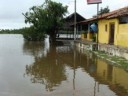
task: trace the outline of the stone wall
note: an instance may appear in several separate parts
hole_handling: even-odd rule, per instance
[[[128,48],[126,48],[118,46],[111,45],[105,44],[99,44],[98,49],[99,47],[99,51],[102,51],[111,55],[116,56],[122,57],[126,59],[128,59]]]
[[[98,50],[106,53],[113,56],[117,56],[122,57],[128,60],[128,48],[126,48],[118,46],[111,45],[105,44],[98,44]],[[96,50],[97,44],[95,43],[90,43],[86,42],[88,43],[84,42],[76,42],[76,46],[87,50],[94,51]]]

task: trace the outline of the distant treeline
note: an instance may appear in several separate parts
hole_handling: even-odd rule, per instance
[[[31,29],[31,27],[24,27],[26,28],[16,29],[4,29],[0,30],[0,34],[24,34],[22,35],[26,34],[28,31],[33,31],[29,29]],[[59,30],[58,34],[74,34],[74,31],[69,31]],[[79,34],[82,32],[80,31],[78,32],[76,33]],[[31,34],[32,34],[32,33],[31,32]],[[26,32],[26,33],[25,33],[25,32]]]
[[[23,34],[23,32],[28,28],[22,28],[20,29],[2,29],[0,30],[0,34]]]

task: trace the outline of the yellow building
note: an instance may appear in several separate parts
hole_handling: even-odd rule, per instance
[[[128,7],[123,7],[125,8],[122,8],[118,10],[113,11],[102,15],[98,17],[98,42],[104,44],[110,44],[124,47],[128,47]],[[88,28],[88,34],[87,32],[83,33],[82,32],[81,38],[82,40],[86,40],[93,41],[93,38],[96,34],[90,32],[89,27]],[[97,21],[97,19],[96,18],[92,18],[85,21],[81,22],[78,23],[83,24],[85,24],[85,26],[90,26],[90,24]]]
[[[118,10],[105,14],[104,15],[99,17],[100,18],[98,22],[99,31],[98,35],[99,35],[98,41],[99,39],[99,43],[103,43],[116,45],[124,47],[128,47],[128,7],[124,7],[126,8],[122,8]]]

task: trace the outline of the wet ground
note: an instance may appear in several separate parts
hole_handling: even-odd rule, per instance
[[[56,46],[50,46],[48,42],[49,40],[47,39],[43,42],[25,42],[22,36],[23,35],[0,35],[0,96],[128,96],[128,72],[124,70],[121,68],[113,66],[103,60],[98,58],[93,54],[89,52],[75,47],[67,44],[66,45]]]

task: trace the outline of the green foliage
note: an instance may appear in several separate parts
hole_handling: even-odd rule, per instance
[[[101,7],[100,12],[99,10],[99,15],[106,14],[104,13],[109,13],[110,11],[109,7],[108,6],[104,8]]]
[[[38,40],[39,41],[44,40],[45,37],[45,33],[37,30],[33,28],[35,27],[32,26],[28,28],[16,29],[10,30],[8,29],[2,30],[1,29],[0,34],[23,34],[23,36],[26,40],[33,41],[37,41]],[[38,33],[37,34],[37,32],[38,32]]]
[[[1,31],[0,29],[0,34],[22,34],[23,30],[24,29],[9,29],[11,30],[7,29],[2,29]]]
[[[108,6],[104,8],[101,7],[100,12],[99,10],[98,15],[102,15],[103,14],[111,12],[110,11],[109,7]],[[96,15],[91,16],[94,18],[98,16]]]
[[[25,37],[29,37],[32,36],[31,38],[35,38],[34,39],[31,40],[37,40],[35,39],[36,37],[33,36],[40,36],[39,37],[41,36],[39,35],[43,35],[42,37],[46,37],[44,35],[47,34],[48,34],[52,37],[55,38],[57,31],[62,24],[63,23],[63,19],[66,14],[67,10],[67,6],[64,6],[60,3],[54,2],[50,0],[46,0],[44,4],[40,6],[34,6],[31,8],[30,8],[29,12],[27,12],[24,14],[23,14],[25,17],[25,23],[28,23],[32,25],[27,35],[24,32],[23,36],[25,34],[24,38]],[[33,35],[30,34],[35,34]],[[38,41],[38,37],[37,38],[37,39]],[[27,36],[28,35],[30,36]]]
[[[29,28],[25,28],[23,32],[23,36],[26,40],[31,41],[39,41],[44,40],[45,36],[46,35],[42,32],[38,31],[35,30],[33,26]],[[38,32],[38,33],[37,34],[37,32]]]

